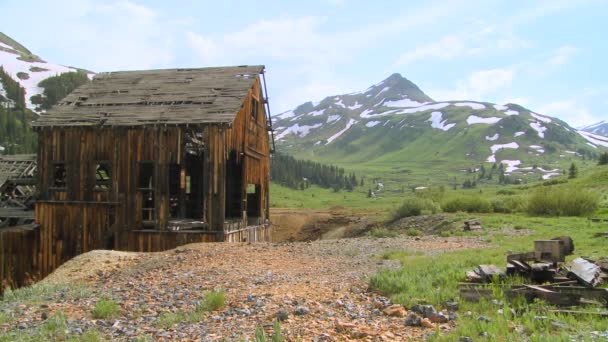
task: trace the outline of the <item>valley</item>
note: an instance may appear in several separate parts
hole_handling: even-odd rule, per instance
[[[608,335],[604,301],[575,307],[576,314],[561,314],[541,300],[513,300],[502,290],[505,285],[526,284],[528,280],[517,275],[485,286],[492,298],[476,303],[465,301],[458,291],[467,271],[479,265],[505,266],[506,255],[529,252],[531,242],[567,235],[575,239],[576,255],[598,260],[608,257],[608,164],[608,140],[605,120],[579,129],[549,113],[540,113],[515,103],[498,104],[474,99],[437,100],[397,72],[362,91],[328,96],[318,102],[307,102],[272,117],[274,141],[267,138],[264,99],[250,98],[253,110],[242,117],[264,120],[243,124],[241,132],[258,131],[263,144],[276,143],[276,152],[262,168],[261,150],[237,152],[210,148],[201,141],[206,133],[191,130],[175,133],[175,151],[159,159],[158,167],[145,168],[147,182],[136,189],[132,183],[145,177],[135,174],[136,160],[122,165],[134,176],[120,180],[134,193],[129,203],[153,215],[163,206],[171,206],[189,203],[193,183],[206,188],[208,180],[193,182],[194,167],[181,169],[181,164],[168,162],[177,155],[211,154],[219,159],[209,199],[217,200],[213,215],[226,220],[226,205],[231,205],[231,234],[251,224],[246,218],[251,210],[251,221],[272,225],[272,240],[264,242],[244,239],[237,243],[192,243],[160,252],[145,253],[95,249],[70,259],[38,284],[6,291],[0,302],[0,342],[52,340],[77,341],[350,341],[478,341],[543,341],[600,340]],[[49,63],[6,35],[0,33],[0,153],[31,153],[39,146],[29,125],[79,85],[91,83],[92,71]],[[112,177],[128,174],[96,160],[94,172],[83,178],[94,183],[95,195],[112,193]],[[278,170],[278,156],[294,159],[281,164],[282,178],[258,180],[236,161],[247,157],[268,176]],[[179,191],[157,204],[153,199],[162,191],[152,192],[158,169],[169,172],[158,183]],[[177,224],[156,234],[201,233],[204,217],[189,223],[197,228],[180,232]],[[162,110],[148,117],[156,135],[167,131],[167,125],[153,121],[170,112]],[[421,322],[420,306],[429,305],[441,315]],[[93,129],[98,128],[121,116],[100,112]],[[148,220],[149,226],[139,229],[141,249],[156,221]],[[144,107],[152,103],[134,94],[129,105]],[[468,220],[480,221],[481,230],[466,231],[463,227]],[[243,205],[249,200],[269,215],[254,217],[255,210]],[[238,185],[224,196],[220,190],[236,178]],[[103,204],[116,205],[126,195],[116,194]],[[66,246],[60,240],[58,251],[79,250],[82,245]],[[221,169],[224,154],[230,157],[230,172]],[[128,94],[131,89],[110,89],[106,94]],[[151,132],[136,149],[151,146]],[[65,166],[53,169],[53,177],[67,173]],[[65,234],[58,233],[45,240],[50,245]],[[191,84],[194,78],[188,77],[169,82]],[[167,101],[161,106],[182,105],[187,101]],[[157,158],[152,148],[144,159]],[[263,188],[268,197],[254,197]],[[123,130],[140,125],[136,119]],[[117,218],[112,208],[106,217]],[[73,231],[80,238],[82,225]],[[110,103],[113,111],[123,105]],[[247,80],[251,75],[236,75]]]

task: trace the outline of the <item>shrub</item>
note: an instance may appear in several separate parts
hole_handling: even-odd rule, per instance
[[[447,200],[442,203],[442,207],[444,211],[449,212],[456,212],[460,211],[472,213],[488,213],[492,211],[492,205],[487,199],[479,197],[465,196],[459,196]]]
[[[599,207],[600,197],[596,192],[572,187],[540,187],[530,194],[527,207],[527,212],[532,215],[561,216],[582,216],[590,214],[596,211]]]
[[[405,199],[403,203],[393,212],[392,219],[397,220],[401,218],[421,215],[425,211],[434,214],[440,211],[441,209],[439,205],[431,199],[414,197],[410,197]]]
[[[397,236],[397,233],[389,230],[383,227],[376,227],[371,230],[370,235],[375,238],[382,238],[393,237]]]
[[[417,229],[413,228],[409,228],[406,232],[407,235],[410,236],[414,237],[422,235],[421,234],[421,232]]]
[[[175,324],[183,321],[186,319],[186,315],[184,313],[180,312],[165,312],[160,315],[159,319],[159,323],[162,327],[166,328],[170,328],[171,327]]]
[[[112,300],[105,298],[101,298],[95,305],[93,312],[93,318],[100,319],[105,319],[110,318],[115,316],[119,313],[120,309],[119,305]]]
[[[197,311],[204,311],[208,312],[211,311],[215,311],[223,308],[225,304],[225,293],[223,289],[219,289],[221,290],[217,290],[211,291],[206,293],[205,297],[201,303],[197,306]]]

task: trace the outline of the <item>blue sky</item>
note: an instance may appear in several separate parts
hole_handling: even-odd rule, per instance
[[[252,64],[266,64],[272,112],[276,114],[307,101],[364,89],[396,72],[411,80],[435,100],[475,100],[499,103],[514,102],[544,114],[560,117],[575,127],[608,119],[608,37],[608,1],[577,0],[529,1],[364,1],[342,0],[278,1],[222,1],[60,0],[48,1],[2,0],[2,23],[0,30],[12,37],[49,62],[80,67],[95,71]]]

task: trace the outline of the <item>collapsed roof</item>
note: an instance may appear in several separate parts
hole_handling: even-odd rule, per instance
[[[257,76],[264,72],[264,65],[244,66],[187,69],[174,69],[112,72],[97,74],[92,81],[76,89],[46,113],[41,115],[32,125],[36,128],[60,126],[130,126],[153,125],[190,125],[216,123],[230,123],[234,120]]]

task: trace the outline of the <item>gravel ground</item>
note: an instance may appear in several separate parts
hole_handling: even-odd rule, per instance
[[[391,305],[389,300],[367,290],[366,277],[383,268],[397,268],[396,262],[374,258],[387,250],[409,250],[433,254],[445,251],[488,247],[481,237],[441,237],[433,236],[413,237],[400,236],[393,238],[360,238],[277,244],[266,243],[244,244],[213,243],[188,245],[166,252],[145,254],[107,251],[95,251],[81,255],[64,265],[43,282],[50,284],[68,284],[85,283],[92,291],[83,296],[72,296],[56,291],[34,304],[1,302],[0,310],[16,317],[11,323],[0,324],[0,332],[33,329],[59,310],[67,316],[69,333],[77,335],[94,327],[110,340],[126,341],[145,336],[158,340],[206,341],[223,340],[251,340],[257,326],[270,332],[273,321],[280,317],[282,332],[288,341],[333,341],[356,340],[387,341],[420,340],[433,329],[404,326],[404,319],[383,314],[382,310]],[[209,290],[225,289],[226,303],[224,309],[206,314],[199,322],[180,322],[168,327],[159,323],[162,314],[191,312]],[[112,319],[92,319],[91,309],[101,297],[111,298],[121,306],[120,314]],[[441,330],[450,330],[454,322],[437,325]]]

